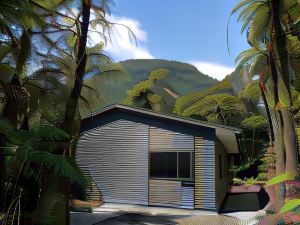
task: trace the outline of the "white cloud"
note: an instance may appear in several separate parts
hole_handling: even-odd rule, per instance
[[[147,32],[142,29],[139,21],[134,19],[124,17],[120,17],[112,15],[107,18],[110,22],[116,23],[112,29],[110,33],[110,39],[107,43],[104,50],[116,61],[128,59],[150,59],[154,58],[147,48]],[[101,40],[101,36],[96,33],[92,33],[91,38],[93,42],[97,43]],[[134,37],[128,29],[128,28],[134,33]]]
[[[225,78],[225,76],[231,73],[236,69],[234,68],[222,65],[216,63],[200,61],[192,61],[194,62],[190,62],[190,64],[194,65],[199,71],[203,73],[219,80],[221,80]]]

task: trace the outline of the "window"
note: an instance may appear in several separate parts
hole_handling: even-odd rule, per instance
[[[179,152],[178,155],[178,177],[181,178],[190,178],[191,172],[191,154],[188,152]]]
[[[192,152],[153,152],[155,153],[150,153],[150,177],[162,178],[187,179],[192,179],[193,175],[192,166],[192,158],[193,160]]]
[[[171,178],[176,178],[177,176],[177,153],[175,152],[170,152],[166,153],[166,177]]]
[[[166,176],[165,169],[165,162],[166,160],[165,153],[160,152],[158,153],[151,153],[150,162],[151,162],[150,175],[152,177],[164,177]]]

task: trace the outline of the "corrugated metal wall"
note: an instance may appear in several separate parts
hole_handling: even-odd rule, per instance
[[[216,209],[215,192],[215,150],[214,141],[205,140],[201,137],[195,137],[195,208],[202,209],[209,209],[214,210]]]
[[[183,182],[182,182],[181,199],[181,206],[182,208],[186,208],[193,209],[194,207],[194,186],[183,186]]]
[[[187,187],[182,185],[182,181],[178,181],[157,179],[151,179],[149,182],[149,205],[168,206],[187,208],[194,208],[194,187],[192,186]],[[150,152],[194,152],[194,136],[171,131],[155,127],[150,127]]]
[[[80,166],[88,169],[91,175],[101,191],[105,202],[139,204],[148,205],[148,156],[149,134],[149,126],[139,123],[123,120],[119,120],[98,128],[85,132],[81,137],[78,144],[76,159]]]
[[[149,181],[149,205],[158,206],[166,206],[181,207],[181,182],[179,181],[159,180],[155,180],[151,179]]]
[[[175,152],[179,151],[183,152],[188,151],[194,151],[194,138],[192,135],[188,135],[171,131],[159,128],[154,127],[150,127],[150,152],[162,152],[175,151]]]

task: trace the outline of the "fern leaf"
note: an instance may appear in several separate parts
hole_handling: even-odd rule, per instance
[[[248,41],[253,44],[252,45],[258,49],[259,49],[263,40],[262,38],[264,38],[266,28],[270,19],[270,10],[268,6],[266,5],[262,5],[255,11],[255,15],[253,18],[252,23],[250,27],[248,37]]]
[[[231,12],[231,15],[235,13],[239,10],[248,5],[249,4],[253,3],[253,0],[243,0],[239,2],[234,6],[234,7]]]

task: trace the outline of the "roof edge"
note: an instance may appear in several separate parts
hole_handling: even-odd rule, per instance
[[[92,114],[92,116],[86,116],[81,119],[87,119],[98,115],[114,109],[125,110],[145,114],[162,118],[164,118],[178,121],[200,126],[204,126],[217,129],[218,128],[234,131],[236,133],[241,133],[242,129],[230,126],[227,126],[213,123],[205,121],[202,121],[184,117],[181,117],[176,115],[163,113],[159,112],[155,112],[151,110],[135,107],[125,105],[121,104],[112,104],[105,107],[95,111]]]

